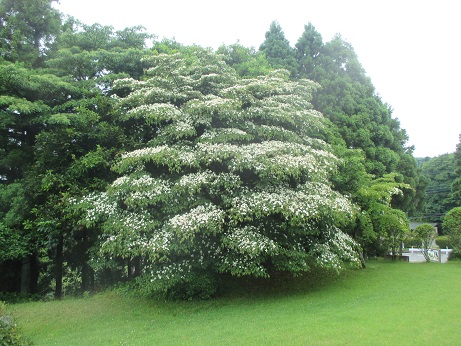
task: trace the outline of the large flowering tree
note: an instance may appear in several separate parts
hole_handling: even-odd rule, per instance
[[[338,162],[327,143],[321,140],[324,126],[322,115],[313,109],[309,101],[317,85],[309,80],[290,81],[288,71],[278,70],[258,78],[242,79],[218,55],[200,48],[191,48],[180,53],[150,57],[146,80],[125,79],[118,81],[120,119],[132,126],[132,134],[142,146],[121,156],[114,168],[120,175],[104,193],[88,196],[79,204],[86,208],[86,225],[102,222],[103,231],[101,252],[109,255],[129,258],[137,256],[143,258],[145,277],[153,288],[166,290],[184,287],[223,273],[239,276],[269,277],[274,271],[304,272],[315,266],[340,269],[344,261],[358,262],[356,243],[339,229],[354,216],[354,209],[346,197],[333,190],[329,182]]]

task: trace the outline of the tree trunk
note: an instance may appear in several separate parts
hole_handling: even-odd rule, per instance
[[[28,256],[23,259],[21,266],[21,285],[20,292],[25,294],[30,293],[30,287],[31,269],[30,256]]]
[[[30,276],[31,274],[30,283],[30,292],[33,293],[37,293],[38,291],[39,268],[39,264],[38,255],[34,253],[30,257],[30,269],[31,267]]]
[[[129,280],[132,276],[132,262],[130,256],[127,260],[127,274]]]
[[[135,269],[134,276],[137,277],[141,274],[141,259],[138,255],[136,258],[135,256],[134,263]]]
[[[32,254],[22,259],[21,270],[21,276],[20,293],[37,293],[38,289],[38,282],[39,272],[37,254]]]
[[[81,279],[81,292],[83,293],[90,290],[89,289],[90,277],[89,278],[90,272],[89,274],[90,269],[86,261],[82,264]]]
[[[56,286],[55,289],[55,298],[60,299],[62,298],[62,294],[63,274],[63,244],[64,238],[62,232],[59,235],[58,242],[56,250],[55,273]]]
[[[83,253],[82,258],[82,262],[81,267],[82,265],[81,276],[81,291],[82,293],[86,292],[90,290],[90,285],[91,277],[90,279],[91,272],[91,268],[88,264],[89,257],[88,254],[88,232],[86,228],[83,228],[82,231]]]

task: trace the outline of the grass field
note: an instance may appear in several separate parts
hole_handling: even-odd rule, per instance
[[[26,303],[10,306],[25,334],[29,336],[36,345],[407,345],[420,344],[455,345],[461,343],[461,262],[412,264],[374,261],[364,270],[351,270],[337,279],[315,277],[310,280],[299,280],[261,289],[235,290],[211,301],[199,302],[162,302],[129,296],[114,292],[108,292],[88,298]]]

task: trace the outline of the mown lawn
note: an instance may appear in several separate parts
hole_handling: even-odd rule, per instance
[[[310,282],[301,280],[265,288],[248,290],[237,289],[211,301],[201,302],[162,302],[129,296],[114,292],[108,292],[83,299],[67,299],[60,301],[26,303],[10,306],[25,334],[29,336],[36,345],[380,345],[397,345],[422,344],[453,345],[461,343],[461,262],[416,264],[375,261],[369,263],[367,270],[351,270],[337,279],[314,277]],[[282,285],[290,285],[289,291],[282,289]]]

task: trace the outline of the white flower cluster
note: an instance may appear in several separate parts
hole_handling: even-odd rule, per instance
[[[301,139],[298,134],[292,131],[280,126],[270,125],[260,125],[256,130],[258,136],[264,139],[269,140],[274,140],[292,142],[301,142]]]
[[[165,132],[169,134],[176,139],[180,139],[186,137],[195,136],[196,134],[196,130],[192,123],[191,119],[183,119],[185,120],[176,121],[169,125]]]
[[[250,135],[244,131],[234,128],[219,128],[215,129],[211,129],[204,132],[200,138],[200,141],[213,142],[217,142],[240,141],[247,141],[252,140],[255,136]]]
[[[179,262],[173,262],[168,265],[163,266],[159,267],[156,267],[156,270],[152,270],[151,275],[151,282],[154,282],[158,280],[162,280],[166,281],[171,280],[180,280],[185,278],[190,271],[192,267],[190,260],[183,260]]]
[[[121,78],[123,79],[119,79],[114,82],[114,87],[115,89],[128,88],[133,89],[137,87],[141,87],[146,85],[146,82],[133,79],[134,78]]]
[[[195,99],[188,102],[184,105],[184,109],[189,110],[187,111],[192,111],[196,110],[202,112],[210,112],[216,110],[221,110],[227,108],[231,108],[233,109],[239,106],[238,102],[232,99],[224,98],[214,95],[207,95],[200,99]]]
[[[151,147],[148,147],[129,152],[122,154],[122,161],[123,159],[132,158],[147,158],[152,156],[163,152],[168,150],[169,148],[165,145],[161,146]]]
[[[113,218],[108,221],[111,221],[114,227],[118,229],[118,231],[130,236],[133,238],[137,238],[139,234],[143,232],[150,231],[151,222],[147,215],[133,212],[124,211],[119,213],[117,219]]]
[[[337,228],[333,226],[330,235],[330,247],[337,251],[342,260],[348,261],[356,264],[360,264],[360,260],[359,260],[357,251],[358,247],[355,241],[348,235]]]
[[[318,217],[327,210],[341,214],[352,215],[353,210],[351,205],[348,200],[339,194],[333,191],[325,184],[317,183],[319,184],[304,186],[304,191],[301,189],[297,191],[285,188],[280,188],[275,191],[263,191],[250,193],[244,196],[234,198],[231,213],[235,222],[258,219],[259,218],[275,214],[281,214],[294,225],[304,225],[313,219]],[[313,190],[314,186],[319,189]]]
[[[131,245],[132,248],[139,248],[139,253],[149,256],[150,260],[158,259],[162,254],[169,253],[173,237],[171,233],[164,230],[156,230],[150,234],[148,239],[145,239],[134,241]]]
[[[205,170],[205,171],[183,175],[175,185],[174,188],[178,193],[191,197],[196,195],[196,196],[205,191],[212,195],[221,194],[223,190],[230,195],[234,190],[240,186],[242,182],[239,176],[231,173],[221,173],[217,174],[209,170]]]
[[[109,217],[116,214],[117,208],[115,201],[110,198],[106,192],[100,193],[93,193],[84,197],[81,201],[77,202],[81,205],[86,206],[86,213],[85,218],[87,223],[91,224],[100,219],[101,216],[105,216]]]
[[[123,176],[119,177],[110,185],[114,188],[118,188],[125,185],[126,184],[130,182],[130,178],[127,176]]]
[[[258,277],[268,277],[267,271],[258,261],[254,261],[251,257],[241,255],[237,257],[229,255],[225,255],[220,258],[220,262],[218,268],[223,272],[227,272],[233,275],[237,276],[241,276],[250,275]]]
[[[323,180],[336,168],[337,158],[327,151],[317,150],[305,145],[296,143],[289,143],[277,141],[267,141],[260,143],[253,143],[246,145],[238,145],[218,143],[198,143],[196,153],[203,164],[209,164],[213,162],[226,162],[230,170],[234,172],[239,172],[245,169],[248,169],[263,176],[268,176],[276,178],[286,176],[293,176],[298,177],[303,174],[309,174],[315,180]]]
[[[312,105],[306,97],[305,95],[297,94],[282,94],[280,95],[276,95],[267,97],[263,100],[263,104],[268,107],[272,107],[277,108],[281,105],[289,105],[296,110],[308,110],[312,109]]]
[[[193,191],[197,190],[200,186],[209,184],[216,179],[217,175],[213,172],[209,170],[205,170],[205,171],[189,174],[181,176],[178,182],[178,186],[182,188],[187,188]]]
[[[317,264],[318,265],[325,268],[330,268],[334,269],[338,271],[342,269],[342,263],[340,259],[339,255],[331,251],[330,247],[326,244],[316,244],[310,252],[315,259]]]
[[[177,215],[171,218],[165,225],[165,229],[169,230],[175,234],[181,239],[190,239],[197,233],[208,233],[213,234],[220,233],[224,224],[225,212],[211,204],[205,206],[201,205],[192,209],[188,212],[181,215]]]
[[[360,262],[359,256],[357,250],[357,245],[353,239],[334,226],[329,226],[323,235],[324,241],[311,244],[311,248],[309,252],[320,266],[334,269],[338,271],[342,269],[343,260],[359,266]]]
[[[299,186],[299,188],[302,193],[307,196],[318,196],[318,201],[323,201],[326,203],[319,202],[319,206],[325,207],[329,210],[351,217],[355,211],[354,207],[347,197],[340,194],[339,192],[332,190],[330,186],[322,182],[309,182]]]
[[[128,194],[125,203],[132,206],[146,206],[150,204],[153,204],[160,198],[171,193],[171,188],[169,182],[165,180],[151,177],[146,175],[144,175],[137,179],[133,179],[129,181],[128,190]]]
[[[143,148],[123,154],[120,161],[113,166],[118,172],[143,171],[145,162],[153,162],[161,166],[166,166],[172,171],[180,171],[182,167],[196,167],[198,163],[197,162],[196,153],[194,153],[193,149],[187,146],[172,146],[162,145],[160,146]]]
[[[146,123],[151,124],[159,124],[161,121],[180,118],[181,112],[174,106],[170,104],[166,103],[155,103],[153,104],[143,104],[139,106],[128,111],[128,115],[132,117],[145,119]]]
[[[266,236],[261,234],[254,226],[245,226],[242,228],[237,228],[231,229],[229,234],[224,237],[223,244],[234,251],[250,257],[254,257],[263,254],[272,254],[277,253],[278,246],[275,242]]]

